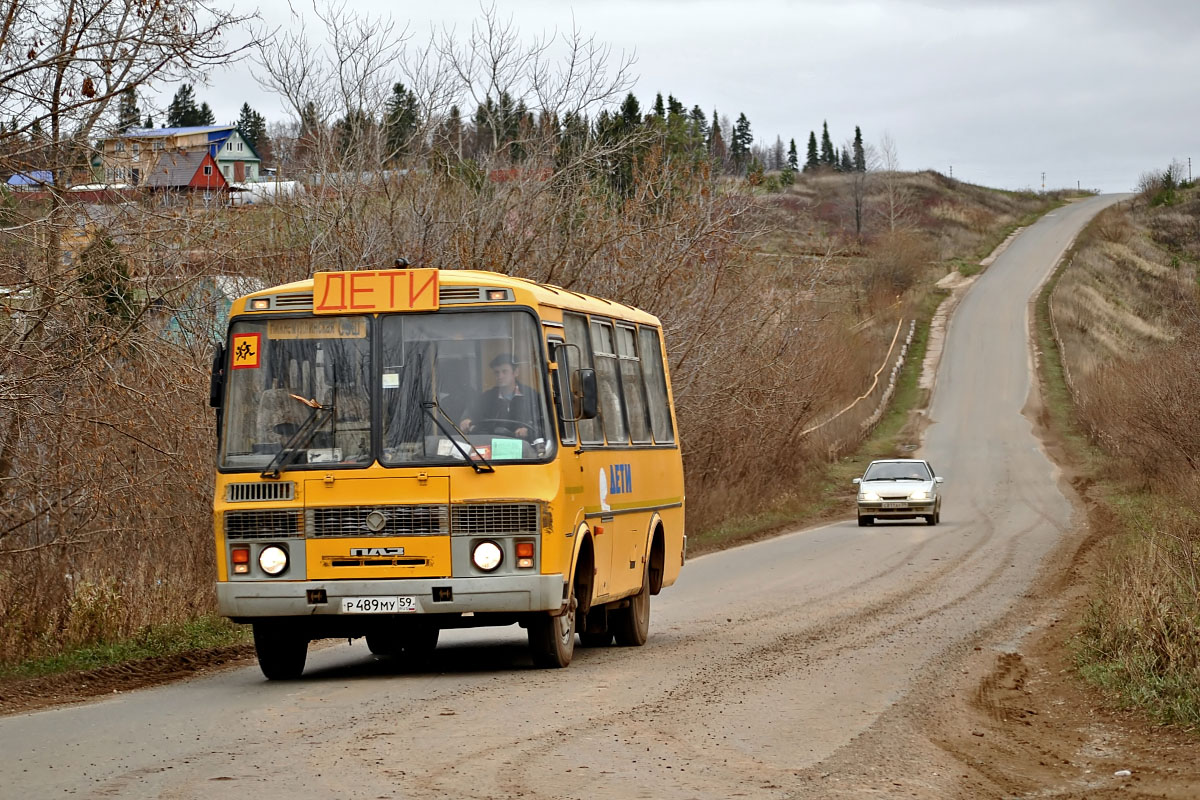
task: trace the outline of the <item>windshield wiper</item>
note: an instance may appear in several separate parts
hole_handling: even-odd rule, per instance
[[[278,479],[282,468],[289,464],[308,443],[333,413],[335,409],[335,404],[322,405],[315,400],[310,400],[294,394],[288,395],[312,409],[304,422],[275,455],[261,474],[263,479]]]
[[[491,464],[485,459],[480,451],[472,444],[467,436],[444,410],[433,399],[421,403],[422,408],[430,417],[439,429],[477,473],[487,472],[491,473],[495,471]],[[472,458],[434,413],[432,409],[436,409],[439,413],[447,419],[454,430],[471,449],[471,453],[478,458]]]

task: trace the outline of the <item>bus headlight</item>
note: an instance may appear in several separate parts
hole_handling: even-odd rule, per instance
[[[502,552],[500,548],[496,543],[489,541],[485,541],[478,544],[475,548],[472,555],[472,559],[475,565],[481,570],[490,572],[496,569],[500,564],[502,560]]]
[[[258,558],[259,566],[264,572],[270,575],[277,575],[283,572],[287,568],[288,562],[287,552],[282,548],[278,546],[268,546],[261,551]]]

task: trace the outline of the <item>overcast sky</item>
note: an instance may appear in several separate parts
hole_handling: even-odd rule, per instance
[[[905,170],[935,169],[973,183],[1015,189],[1047,187],[1080,186],[1127,192],[1145,171],[1163,169],[1174,159],[1200,161],[1200,0],[743,0],[739,2],[707,0],[497,0],[496,9],[528,37],[573,27],[635,57],[633,90],[646,109],[658,91],[732,118],[745,112],[757,142],[795,139],[803,160],[808,134],[827,120],[835,145],[850,140],[857,124],[869,144],[889,132]],[[480,13],[478,0],[444,0],[416,3],[345,0],[347,8],[390,15],[420,40],[435,26],[467,31]],[[285,116],[281,103],[254,84],[255,64],[244,62],[209,76],[210,86],[196,86],[197,99],[210,102],[219,121],[234,120],[243,100],[273,121]],[[273,25],[290,25],[287,0],[259,0],[263,20]],[[301,16],[311,16],[311,0],[294,0]]]

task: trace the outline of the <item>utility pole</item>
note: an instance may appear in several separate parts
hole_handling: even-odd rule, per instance
[[[1191,158],[1189,155],[1188,160],[1188,177],[1189,183],[1192,182],[1192,171]]]
[[[949,176],[952,180],[953,176],[953,168],[952,164],[950,165],[949,166]],[[1190,157],[1189,159],[1189,176],[1190,174]]]
[[[1046,172],[1042,171],[1041,176],[1042,180],[1042,184],[1041,189],[1044,194],[1045,190],[1045,173]]]

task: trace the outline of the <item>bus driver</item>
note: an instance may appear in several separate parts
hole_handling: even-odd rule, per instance
[[[495,379],[496,385],[482,393],[469,410],[460,427],[465,432],[471,432],[480,426],[487,426],[493,433],[506,434],[527,439],[535,432],[531,430],[537,400],[532,390],[519,381],[519,369],[511,354],[506,353],[494,357],[490,363]]]

